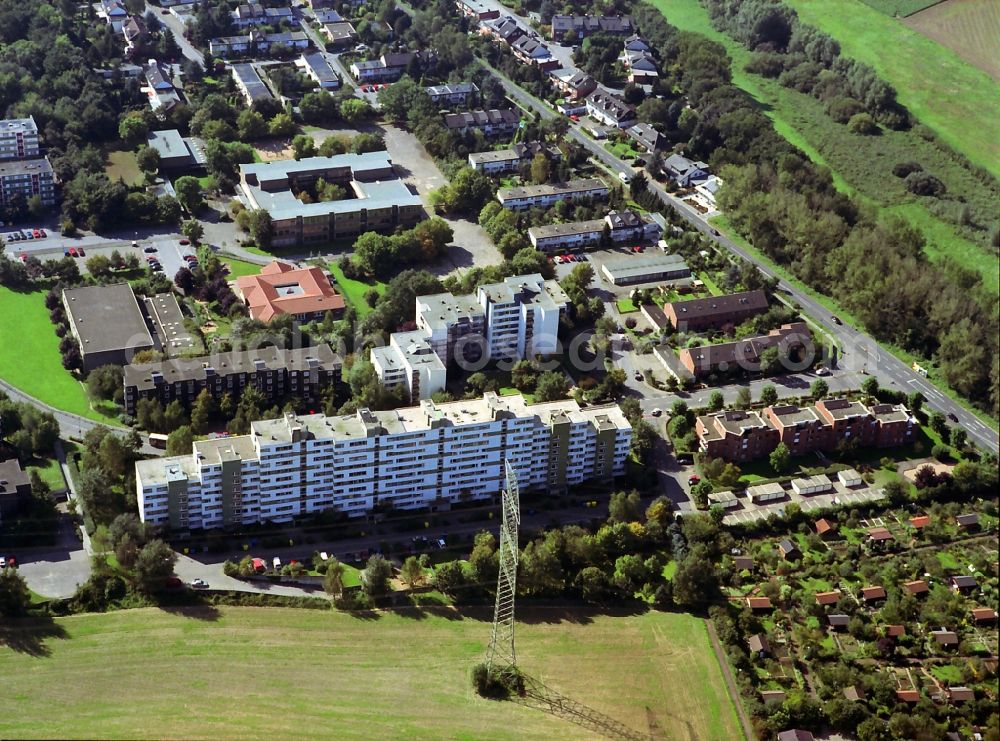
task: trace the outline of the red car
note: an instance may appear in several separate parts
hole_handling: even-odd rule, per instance
[[[180,245],[186,246],[190,244],[190,241],[186,239],[182,239],[178,241]]]
[[[70,256],[72,257],[76,257],[78,256],[78,252],[76,248],[74,247],[70,247],[68,251]]]
[[[574,114],[572,114],[571,116],[570,114],[570,119],[575,122],[577,122],[580,120],[578,115]]]
[[[636,253],[640,253],[644,251],[644,248],[640,245],[636,245],[632,247],[632,251]]]
[[[41,238],[43,235],[40,230],[36,229],[35,228],[32,232],[34,238]]]
[[[688,481],[689,485],[694,485],[699,483],[701,479],[699,478],[701,477],[696,474],[694,474],[689,477]]]
[[[19,257],[22,263],[26,263],[27,257],[27,255],[23,252],[19,253]]]

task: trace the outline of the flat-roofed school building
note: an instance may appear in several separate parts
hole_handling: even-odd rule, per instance
[[[154,349],[155,345],[145,318],[130,285],[124,283],[100,286],[89,286],[63,289],[62,298],[71,332],[79,343],[83,364],[83,370],[88,372],[102,365],[124,365],[130,362],[133,355],[137,352]]]

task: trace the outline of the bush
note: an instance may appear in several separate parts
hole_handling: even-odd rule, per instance
[[[513,693],[520,696],[524,694],[524,679],[517,667],[495,668],[487,669],[486,663],[479,663],[472,668],[472,685],[480,696],[492,699],[508,699]]]

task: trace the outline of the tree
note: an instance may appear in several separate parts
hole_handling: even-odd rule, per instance
[[[299,160],[305,158],[316,156],[316,150],[315,143],[310,135],[301,134],[294,137],[292,141],[292,147],[294,159]]]
[[[538,378],[535,389],[535,397],[536,401],[541,402],[553,401],[565,398],[569,390],[569,384],[565,374],[561,371],[548,371],[541,374]]]
[[[371,116],[373,111],[370,105],[365,101],[355,98],[349,98],[341,103],[340,108],[340,113],[345,122],[352,124],[358,123]]]
[[[633,491],[628,493],[622,492],[617,492],[612,495],[609,505],[609,519],[616,522],[637,522],[641,520],[642,516],[641,500],[637,491]]]
[[[0,615],[7,617],[14,617],[21,616],[27,613],[31,600],[29,589],[23,577],[14,569],[7,568],[0,571]]]
[[[862,383],[860,389],[861,391],[866,397],[873,398],[877,397],[879,390],[879,384],[877,378],[873,376],[868,376]]]
[[[116,365],[105,365],[94,369],[87,375],[87,390],[90,397],[95,400],[110,400],[122,391],[123,371],[121,367]]]
[[[333,597],[338,597],[344,592],[344,579],[345,567],[338,559],[330,559],[327,563],[323,581],[324,591]]]
[[[534,362],[529,360],[520,360],[513,367],[511,373],[511,379],[515,388],[524,393],[530,393],[535,389],[538,378],[538,369]]]
[[[120,138],[130,146],[134,146],[145,139],[149,131],[149,127],[142,113],[136,112],[130,112],[123,116],[119,124],[118,131]]]
[[[362,586],[368,595],[374,597],[386,594],[389,589],[389,581],[392,575],[392,565],[380,554],[374,554],[369,559],[366,566],[361,575]]]
[[[769,456],[769,461],[771,466],[774,471],[780,474],[786,473],[789,469],[791,464],[791,457],[790,450],[784,442],[778,444]]]
[[[716,390],[711,393],[709,400],[709,406],[712,411],[720,411],[724,406],[724,397],[722,391]]]
[[[270,247],[273,234],[273,226],[270,215],[265,209],[254,209],[247,212],[248,216],[248,232],[252,240],[259,248],[266,249]]]
[[[740,387],[737,393],[737,397],[735,403],[736,408],[746,410],[752,405],[752,396],[749,387]]]
[[[108,277],[111,273],[111,263],[108,257],[104,255],[95,255],[87,260],[86,266],[88,271],[92,277],[99,280]]]
[[[424,572],[416,556],[411,555],[404,561],[401,571],[401,579],[406,585],[412,589],[418,583],[423,580]]]
[[[216,410],[215,401],[208,389],[203,389],[196,398],[191,409],[191,429],[194,434],[204,434],[208,430],[212,417]]]
[[[442,189],[440,197],[440,204],[446,212],[460,214],[478,214],[487,202],[493,198],[494,188],[492,181],[484,173],[477,171],[470,167],[463,167],[456,172],[450,183]]]
[[[337,106],[335,98],[325,91],[314,91],[303,96],[299,104],[299,109],[304,122],[310,124],[321,124],[334,121],[337,117]]]
[[[775,404],[778,400],[778,395],[775,386],[768,384],[761,389],[760,402],[765,406],[770,406]]]
[[[114,545],[115,556],[120,566],[127,570],[132,570],[135,566],[137,562],[140,548],[133,537],[130,533],[126,533]]]
[[[812,384],[810,388],[810,395],[814,400],[818,401],[826,397],[829,392],[829,386],[825,380],[821,378],[817,378]]]
[[[879,133],[880,129],[878,125],[870,114],[866,112],[860,112],[853,115],[848,122],[848,128],[851,133],[862,135],[873,135]]]
[[[189,219],[182,224],[181,233],[188,239],[195,244],[199,243],[204,234],[204,227],[197,219]]]
[[[172,456],[179,456],[191,453],[193,442],[193,434],[190,426],[182,425],[171,432],[168,437],[167,444],[167,455]]]
[[[185,210],[190,214],[194,214],[199,211],[203,203],[201,185],[196,177],[188,176],[183,176],[178,178],[174,182],[174,188],[176,192],[178,201]]]
[[[713,600],[718,590],[718,580],[714,565],[714,561],[703,544],[696,544],[683,559],[679,561],[673,580],[673,592],[674,600],[677,604],[686,606],[697,607],[707,604]]]
[[[551,164],[547,156],[542,152],[538,152],[534,157],[531,164],[531,177],[533,182],[537,184],[544,184],[548,182],[551,174]]]
[[[264,137],[268,135],[268,125],[264,118],[258,111],[251,109],[246,109],[240,113],[237,119],[237,134],[240,140],[245,141],[253,141]]]
[[[157,172],[160,165],[161,158],[159,152],[155,149],[146,145],[142,145],[136,152],[136,161],[139,168],[142,172],[151,174]]]
[[[180,267],[173,279],[174,283],[183,291],[185,295],[190,295],[195,287],[196,281],[194,274],[188,267]]]
[[[481,584],[491,584],[496,582],[499,568],[496,539],[491,532],[482,531],[476,534],[473,548],[469,557],[469,561],[475,580]]]
[[[147,591],[153,591],[162,586],[166,579],[173,575],[176,561],[176,555],[164,541],[156,539],[143,546],[136,557],[135,568],[135,577],[140,587]]]
[[[292,136],[297,128],[295,123],[290,114],[286,112],[282,112],[275,115],[268,124],[269,134],[276,137],[285,137]]]

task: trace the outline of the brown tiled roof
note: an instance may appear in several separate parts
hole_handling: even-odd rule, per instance
[[[891,533],[887,528],[881,527],[876,527],[868,530],[869,539],[875,541],[884,541],[894,539]]]
[[[905,626],[901,624],[890,624],[886,626],[886,635],[890,637],[898,637],[906,634]]]
[[[829,532],[835,531],[837,527],[835,523],[823,518],[815,521],[815,529],[817,534],[823,535]]]
[[[916,580],[914,581],[906,582],[904,585],[904,589],[911,594],[922,594],[929,591],[929,584],[924,580]]]
[[[925,527],[930,524],[931,520],[930,516],[924,515],[921,515],[913,517],[909,520],[911,526],[918,529]]]
[[[862,587],[861,592],[864,600],[869,601],[881,599],[886,599],[886,593],[884,587],[876,585],[874,586]]]
[[[817,604],[826,605],[834,604],[839,601],[842,594],[840,590],[834,590],[832,591],[815,593],[815,597]]]
[[[975,695],[974,690],[968,687],[962,686],[960,687],[952,687],[948,688],[948,693],[952,702],[963,702],[975,700]]]
[[[914,703],[919,702],[920,698],[919,690],[897,690],[896,695],[897,695],[897,699],[903,702],[907,702]]]
[[[767,597],[747,597],[746,600],[748,606],[751,610],[762,609],[772,609],[772,605],[771,600]]]
[[[989,608],[973,608],[971,612],[974,622],[987,622],[996,621],[998,616],[996,610]]]

